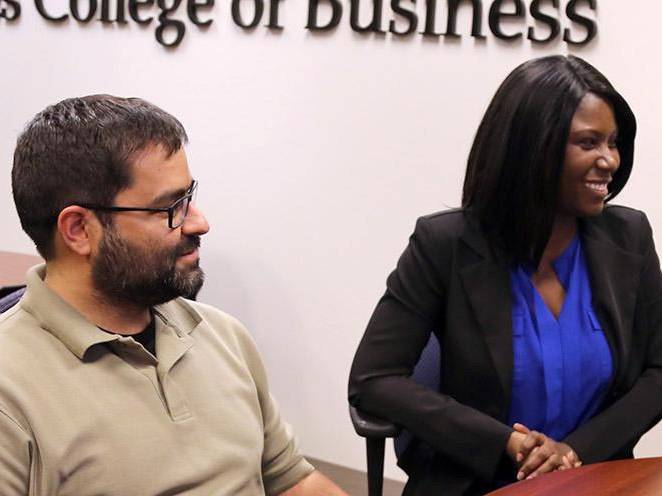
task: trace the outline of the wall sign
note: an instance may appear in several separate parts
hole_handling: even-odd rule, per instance
[[[587,45],[597,36],[597,24],[594,19],[598,0],[570,0],[562,10],[559,0],[531,0],[527,3],[523,0],[425,0],[419,4],[424,7],[422,15],[414,0],[348,0],[349,6],[338,0],[304,0],[308,2],[306,29],[316,32],[332,31],[345,21],[354,32],[386,34],[399,37],[415,35],[434,37],[459,38],[457,18],[460,8],[472,8],[471,37],[484,40],[489,35],[510,42],[523,38],[537,44],[550,43],[560,38],[570,45]],[[156,24],[155,37],[161,45],[171,48],[178,46],[184,38],[188,23],[202,29],[212,24],[215,0],[68,0],[68,4],[52,0],[32,0],[31,5],[41,17],[51,23],[75,22],[84,24],[94,21],[110,24],[134,23],[144,25]],[[279,7],[284,0],[229,0],[232,22],[248,32],[261,25],[269,30],[281,30],[285,28],[279,22]],[[22,11],[24,0],[0,0],[0,24],[17,20]],[[483,26],[483,8],[489,8],[487,27]],[[561,31],[561,19],[571,26]],[[185,16],[173,17],[180,9],[185,10]],[[512,28],[517,21],[523,21],[521,29]],[[446,22],[439,22],[439,14],[446,14]],[[532,26],[525,26],[527,18],[534,21]],[[445,24],[445,31],[439,31],[439,24]]]

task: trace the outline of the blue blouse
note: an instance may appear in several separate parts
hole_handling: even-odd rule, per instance
[[[513,298],[512,309],[514,366],[513,370],[509,424],[518,422],[560,441],[598,412],[606,394],[613,372],[612,356],[604,334],[592,306],[592,296],[586,261],[581,246],[580,239],[577,235],[552,266],[566,292],[565,300],[558,319],[554,317],[531,281],[532,269],[520,266],[510,271],[511,289]]]

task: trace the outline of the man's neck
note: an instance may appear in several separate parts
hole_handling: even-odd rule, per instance
[[[115,301],[110,299],[94,288],[89,266],[72,268],[61,263],[49,262],[47,266],[46,275],[44,282],[48,288],[57,294],[74,308],[93,324],[106,330],[127,335],[136,334],[144,330],[151,320],[150,308]]]

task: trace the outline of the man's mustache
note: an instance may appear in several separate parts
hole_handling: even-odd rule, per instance
[[[199,247],[201,243],[200,236],[196,235],[191,236],[187,236],[177,247],[176,254],[180,256],[188,253]]]

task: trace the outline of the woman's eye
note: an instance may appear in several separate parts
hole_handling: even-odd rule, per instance
[[[596,140],[592,138],[584,138],[579,141],[580,146],[585,149],[590,149],[594,148],[596,144]]]

